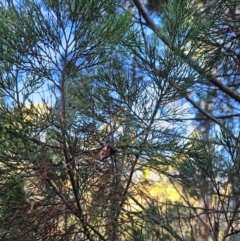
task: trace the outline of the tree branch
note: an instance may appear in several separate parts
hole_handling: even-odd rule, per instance
[[[237,101],[240,102],[240,94],[235,91],[231,89],[227,86],[223,84],[210,72],[205,70],[199,66],[199,64],[190,57],[185,54],[173,45],[170,42],[161,32],[161,28],[158,27],[152,20],[139,1],[140,0],[132,0],[139,12],[142,16],[146,22],[146,25],[159,36],[159,37],[172,51],[177,53],[181,58],[185,60],[187,64],[191,67],[215,86],[216,86],[222,91]]]
[[[145,210],[147,209],[139,202],[138,202],[136,198],[135,198],[131,195],[129,195],[132,200],[144,211],[145,211],[146,214],[147,212],[150,218],[153,222],[161,227],[171,234],[172,236],[176,238],[176,240],[183,241],[183,239],[169,226],[163,223],[164,222],[160,220],[162,219],[160,219],[158,214],[152,214]]]
[[[221,124],[215,117],[208,113],[202,108],[191,99],[187,96],[185,98],[196,108],[204,115],[209,119],[216,123],[216,124],[221,125]]]

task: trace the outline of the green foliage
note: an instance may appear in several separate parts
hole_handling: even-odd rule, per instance
[[[18,230],[17,226],[14,226],[22,219],[22,215],[20,211],[18,210],[26,204],[26,194],[24,188],[24,182],[22,176],[18,173],[11,173],[11,176],[9,176],[8,171],[2,167],[1,172],[1,181],[0,179],[1,184],[0,185],[1,189],[0,208],[0,220],[1,226],[0,224],[1,239],[3,240],[8,236],[9,230],[12,235],[17,234]]]
[[[239,123],[233,119],[228,123],[221,120],[230,116],[236,117],[238,109],[235,102],[238,98],[238,28],[237,24],[238,14],[232,13],[233,3],[211,1],[204,5],[199,1],[182,0],[134,2],[134,7],[125,1],[105,0],[65,0],[59,1],[46,0],[38,1],[2,2],[0,10],[0,106],[0,231],[2,240],[103,240],[179,240],[195,240],[199,238],[199,226],[211,226],[211,230],[206,234],[214,240],[224,240],[238,231],[239,167]],[[219,117],[221,110],[226,116]]]

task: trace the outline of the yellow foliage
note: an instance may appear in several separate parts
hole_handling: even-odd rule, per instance
[[[22,109],[23,115],[24,115],[24,119],[28,121],[33,121],[45,116],[49,113],[49,107],[41,103],[34,103],[36,104],[24,106]]]
[[[150,169],[146,168],[143,172],[141,177],[142,181],[145,180],[147,181],[145,185],[144,184],[144,188],[152,198],[156,199],[162,202],[169,201],[174,202],[178,202],[182,199],[178,191],[181,191],[181,187],[179,185],[177,191],[176,189],[168,179],[162,175],[158,174]]]

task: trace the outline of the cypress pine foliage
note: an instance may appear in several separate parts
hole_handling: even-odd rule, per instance
[[[174,118],[178,121],[192,121],[197,127],[191,136],[181,135],[185,140],[186,145],[183,153],[176,155],[175,161],[171,158],[174,172],[166,173],[175,187],[182,195],[184,202],[178,205],[173,205],[177,215],[171,219],[166,215],[165,224],[171,227],[171,231],[164,229],[168,232],[175,231],[182,237],[177,237],[172,234],[177,240],[186,239],[221,240],[237,239],[239,231],[238,220],[238,206],[236,200],[239,194],[236,184],[239,176],[238,171],[232,171],[238,162],[239,125],[238,120],[239,115],[238,104],[239,100],[238,69],[237,59],[238,53],[238,42],[237,38],[239,30],[238,23],[239,1],[210,1],[206,2],[200,1],[167,1],[159,13],[159,4],[147,10],[152,0],[145,6],[137,0],[133,3],[142,18],[138,25],[147,26],[144,30],[148,32],[150,28],[166,48],[163,52],[165,64],[172,67],[175,59],[178,67],[167,73],[173,76],[174,81],[185,86],[185,92],[182,96],[183,102],[188,104],[191,117]],[[179,224],[171,225],[169,220],[179,220]],[[166,59],[166,52],[172,58]],[[181,182],[182,189],[176,185]],[[187,208],[180,206],[184,203]],[[156,207],[162,206],[158,203]],[[188,227],[186,231],[183,227]]]
[[[181,0],[161,1],[143,1],[133,0],[132,5],[126,1],[104,0],[60,0],[36,1],[1,1],[0,16],[0,119],[0,239],[5,240],[176,240],[226,240],[237,237],[239,230],[238,222],[239,200],[239,125],[237,121],[239,96],[238,91],[238,15],[239,7],[237,1],[208,1],[205,5],[200,1]]]

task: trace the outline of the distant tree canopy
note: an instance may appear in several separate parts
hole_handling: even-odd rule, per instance
[[[69,240],[111,241],[204,240],[224,241],[239,239],[239,178],[239,111],[240,94],[239,67],[240,1],[199,1],[181,0],[157,1],[77,0],[13,1],[0,1],[0,189],[0,240],[40,240],[44,241]]]

